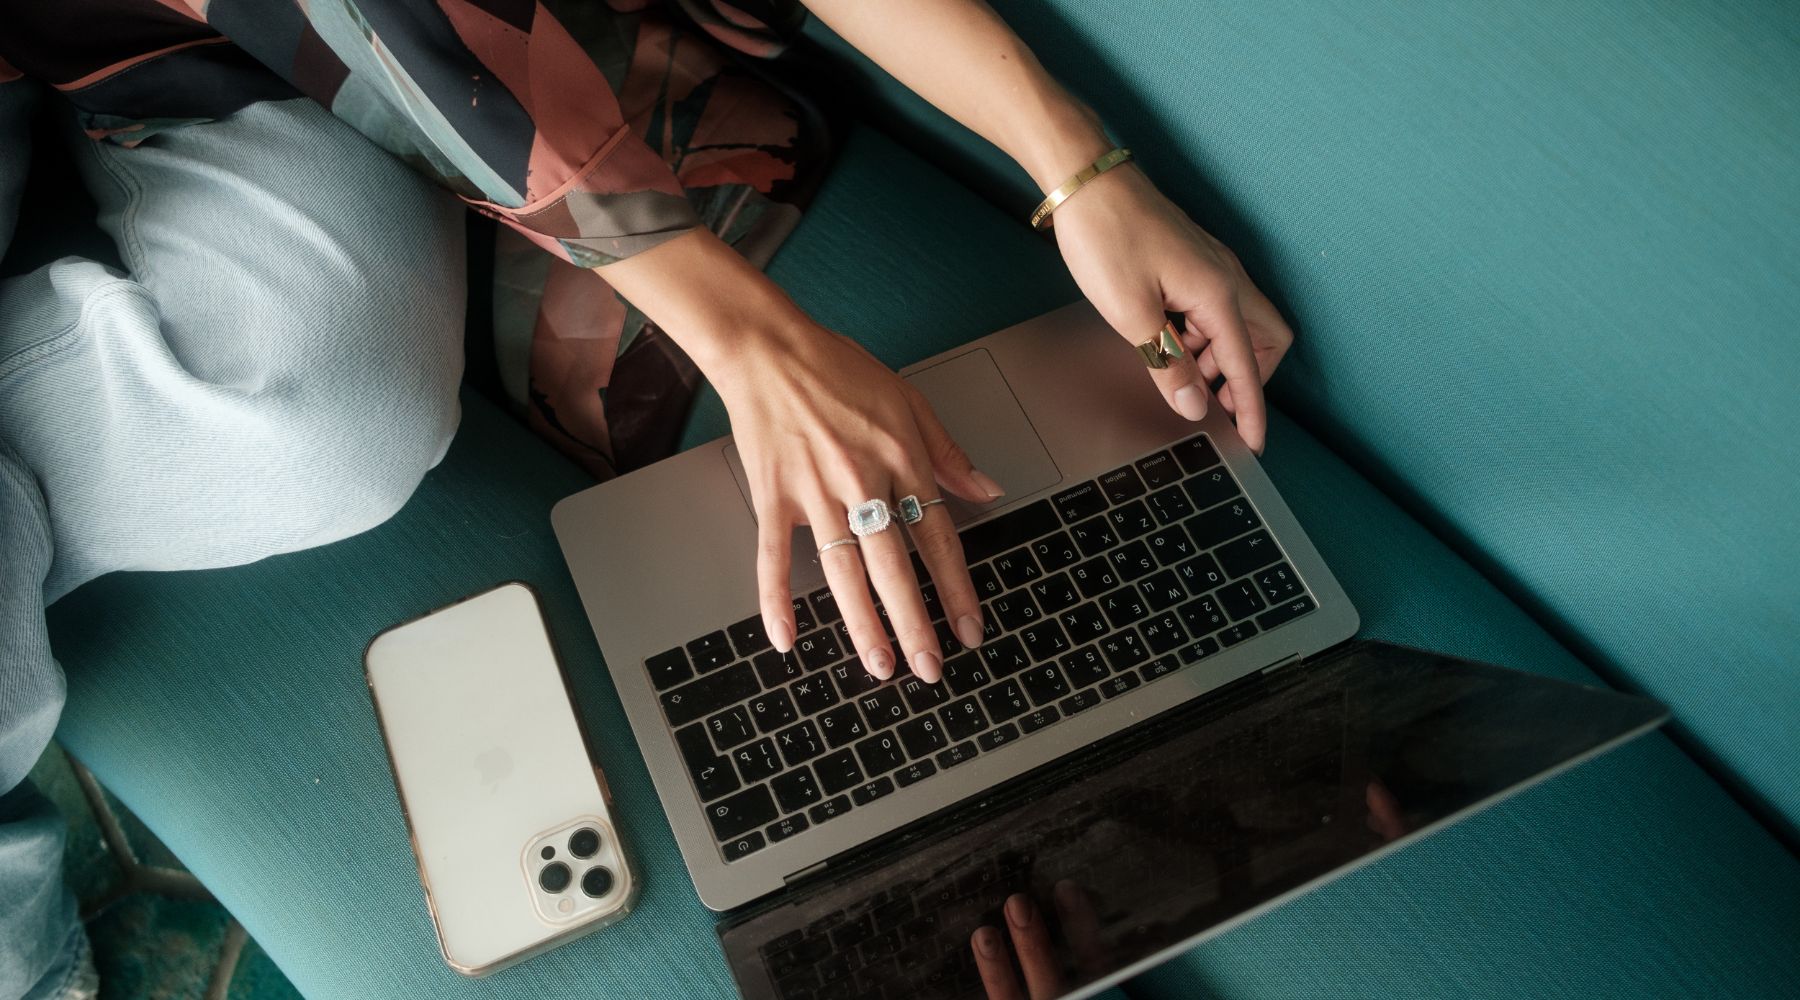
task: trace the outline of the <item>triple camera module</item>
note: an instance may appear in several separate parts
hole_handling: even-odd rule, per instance
[[[536,900],[540,914],[551,920],[568,920],[592,909],[615,888],[613,848],[596,824],[585,822],[540,838],[528,852],[529,868],[535,868]]]

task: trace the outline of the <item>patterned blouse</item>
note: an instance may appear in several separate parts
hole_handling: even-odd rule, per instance
[[[654,460],[671,450],[699,379],[690,360],[589,269],[641,252],[698,225],[708,225],[760,265],[791,228],[825,158],[828,131],[817,110],[763,66],[795,37],[804,11],[789,0],[493,0],[0,0],[0,87],[33,78],[69,99],[92,138],[135,147],[165,130],[220,119],[254,102],[306,96],[505,227],[496,242],[495,344],[499,379],[534,428],[602,477]]]

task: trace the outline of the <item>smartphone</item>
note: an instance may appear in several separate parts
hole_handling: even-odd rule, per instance
[[[636,901],[639,883],[613,820],[610,792],[591,754],[532,587],[513,581],[394,627],[373,638],[365,654],[365,672],[411,839],[427,904],[445,961],[462,975],[486,975],[626,916]]]

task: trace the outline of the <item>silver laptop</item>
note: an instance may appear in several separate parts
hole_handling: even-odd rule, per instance
[[[952,922],[948,895],[931,907],[951,944],[924,944],[895,930],[878,956],[893,996],[979,996],[967,936],[1012,880],[1052,876],[1020,861],[1062,844],[1061,864],[1156,884],[1156,865],[1130,866],[1118,845],[1076,835],[1096,818],[1081,803],[1164,792],[1217,821],[1230,803],[1199,804],[1162,785],[1219,748],[1183,748],[1169,721],[1239,703],[1226,717],[1262,726],[1245,751],[1286,778],[1264,777],[1258,810],[1311,812],[1313,823],[1373,809],[1364,751],[1344,752],[1347,741],[1376,739],[1367,714],[1344,717],[1348,685],[1404,675],[1415,693],[1431,678],[1460,679],[1459,698],[1521,692],[1581,711],[1536,717],[1578,720],[1553,731],[1493,734],[1464,727],[1483,775],[1399,812],[1407,834],[1311,851],[1275,844],[1286,875],[1251,892],[1221,893],[1198,871],[1108,911],[1140,928],[1132,944],[1066,982],[1092,990],[1243,915],[1660,721],[1654,704],[1492,668],[1423,666],[1422,654],[1369,643],[1342,646],[1358,629],[1356,611],[1220,408],[1196,425],[1172,413],[1149,383],[1139,358],[1082,302],[988,336],[905,369],[956,439],[1007,494],[986,508],[949,501],[985,612],[987,636],[980,650],[963,650],[940,621],[946,679],[934,686],[902,672],[886,683],[868,677],[845,636],[806,531],[795,533],[793,589],[800,634],[792,654],[775,653],[762,633],[755,582],[756,525],[743,470],[727,438],[567,498],[552,512],[555,530],[696,889],[707,907],[737,911],[720,927],[726,952],[746,996],[863,996],[875,980],[863,964],[882,928],[872,915],[908,899],[907,920],[925,911],[918,892],[953,893],[968,911]],[[1382,734],[1429,729],[1443,703],[1390,705]],[[1201,915],[1144,935],[1140,918],[1163,907]],[[1533,745],[1493,767],[1484,747]],[[1495,722],[1507,713],[1470,709],[1470,716],[1527,731],[1535,721]],[[1306,673],[1307,685],[1271,685],[1270,677]],[[1268,713],[1297,699],[1318,711]],[[928,609],[940,612],[921,567]],[[1454,760],[1454,739],[1436,747]]]

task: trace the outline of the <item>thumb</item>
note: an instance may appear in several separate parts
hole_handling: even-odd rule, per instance
[[[1191,421],[1200,421],[1207,412],[1208,394],[1195,357],[1184,345],[1182,320],[1169,321],[1159,308],[1133,308],[1128,315],[1117,320],[1109,315],[1107,320],[1137,351],[1144,343],[1159,344],[1169,349],[1161,368],[1149,367],[1149,375],[1172,410]],[[1165,326],[1169,336],[1164,336]]]
[[[907,398],[932,467],[934,477],[941,486],[955,495],[972,503],[985,504],[1004,496],[1005,490],[990,477],[976,469],[965,452],[951,437],[922,395],[908,386]]]

